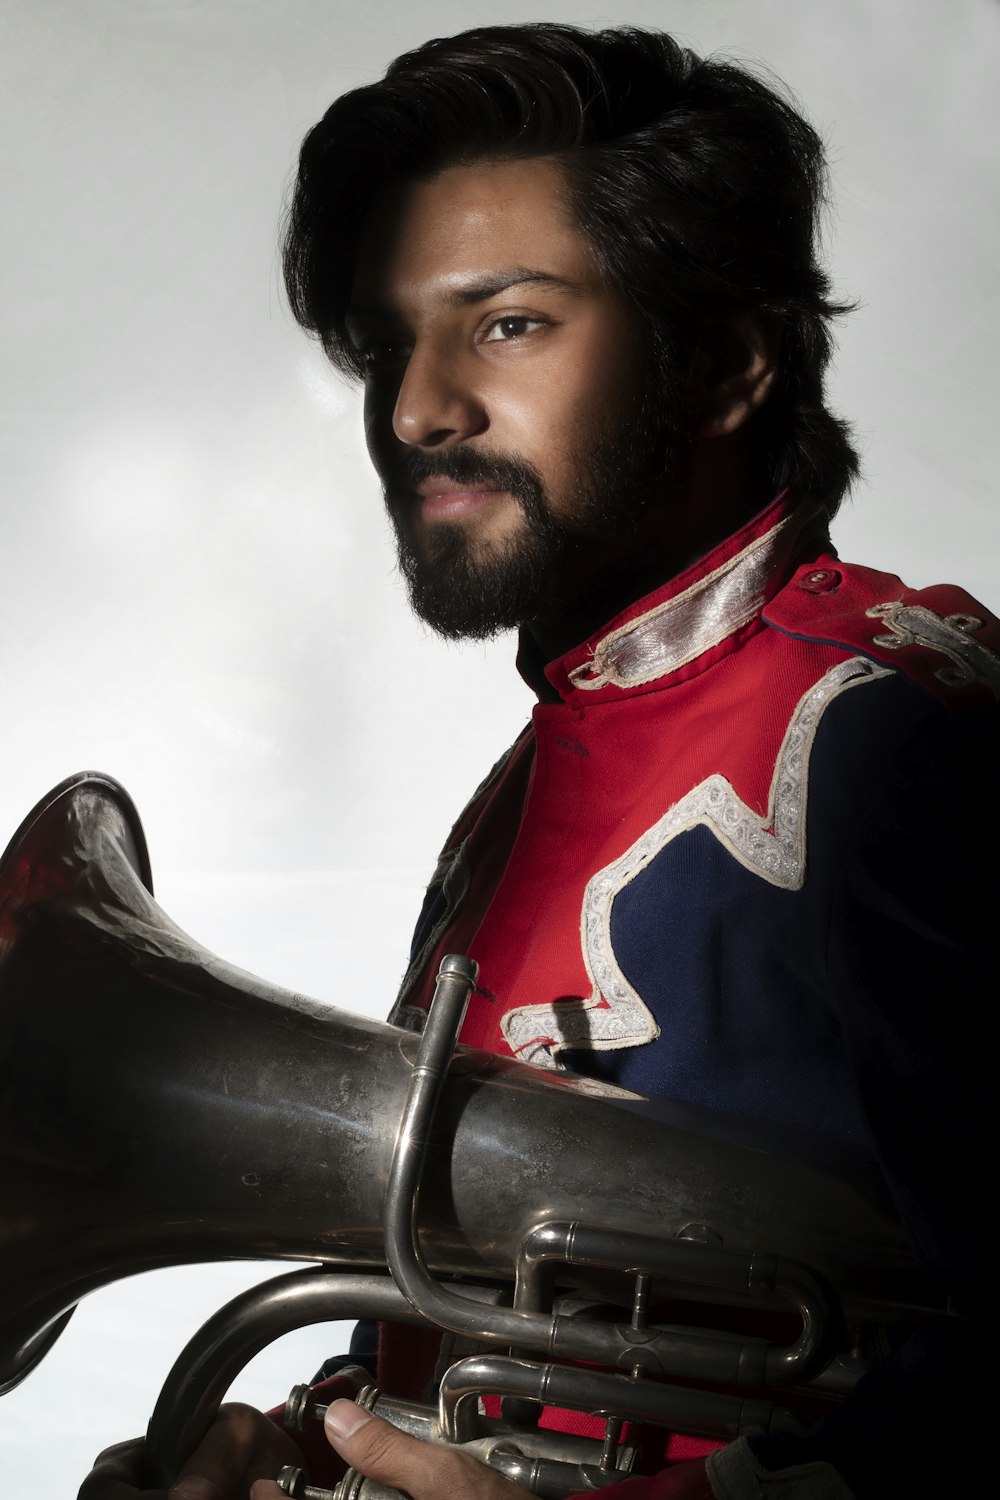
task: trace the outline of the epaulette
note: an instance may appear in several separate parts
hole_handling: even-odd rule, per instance
[[[769,625],[795,638],[837,645],[899,670],[949,708],[1000,699],[1000,620],[957,585],[937,585],[920,590],[908,589],[896,575],[843,562],[832,554],[797,570],[784,588],[767,604],[762,614]]]

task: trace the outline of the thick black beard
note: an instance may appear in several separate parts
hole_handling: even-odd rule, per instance
[[[662,404],[656,414],[642,406],[632,421],[578,456],[578,482],[562,515],[553,515],[538,472],[523,460],[463,448],[443,449],[435,454],[413,451],[401,458],[385,499],[396,533],[398,561],[414,612],[444,638],[484,640],[574,605],[588,568],[573,565],[573,554],[590,557],[595,587],[609,582],[597,560],[614,567],[613,560],[635,558],[627,543],[651,508],[667,504],[676,496],[685,468],[677,438],[679,402],[657,381]],[[521,506],[525,524],[518,533],[486,555],[472,555],[462,526],[439,523],[427,537],[425,553],[418,552],[408,521],[413,512],[415,486],[432,477],[485,485],[510,492]]]

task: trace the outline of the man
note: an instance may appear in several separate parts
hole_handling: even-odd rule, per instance
[[[823,404],[833,305],[814,249],[824,163],[816,134],[772,87],[728,63],[701,61],[659,33],[536,26],[486,29],[431,44],[396,61],[384,81],[341,98],[305,141],[285,251],[291,306],[341,370],[364,379],[367,438],[398,536],[400,563],[416,611],[444,635],[481,637],[520,627],[519,668],[540,696],[531,727],[493,772],[453,831],[426,900],[395,1020],[417,1023],[442,952],[469,951],[481,966],[463,1040],[787,1130],[829,1149],[861,1150],[878,1158],[920,1258],[972,1309],[980,1264],[968,1214],[974,1141],[966,1003],[996,976],[987,943],[992,883],[975,872],[993,808],[966,813],[969,777],[997,754],[998,637],[984,610],[954,588],[909,592],[896,578],[839,562],[826,529],[858,466],[846,427]],[[932,1421],[953,1434],[968,1404],[970,1335],[961,1321],[915,1337],[880,1363],[839,1411],[796,1440],[754,1439],[672,1463],[621,1492],[646,1498],[929,1494],[970,1481],[967,1461],[923,1440]],[[326,1423],[332,1442],[353,1465],[415,1496],[516,1496],[518,1489],[463,1455],[419,1444],[339,1400]],[[171,1494],[191,1500],[236,1493],[274,1468],[271,1430],[245,1410],[216,1427]],[[110,1455],[83,1488],[88,1500],[134,1495],[129,1454]],[[379,1357],[420,1387],[428,1374],[385,1333]],[[254,1500],[274,1500],[278,1490],[262,1479]]]

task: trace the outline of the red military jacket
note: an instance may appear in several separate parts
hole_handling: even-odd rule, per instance
[[[1000,626],[976,601],[950,585],[911,591],[894,576],[839,561],[816,508],[784,495],[690,569],[612,620],[606,628],[540,671],[523,644],[521,668],[540,691],[532,721],[455,825],[424,904],[412,961],[393,1019],[406,1025],[427,1005],[441,955],[468,952],[481,968],[461,1040],[545,1067],[570,1067],[647,1095],[671,1097],[874,1156],[882,1167],[920,1256],[960,1289],[974,1285],[982,1238],[969,1223],[970,1170],[979,1137],[969,1080],[980,996],[996,993],[995,920],[996,809],[991,787],[1000,737]],[[882,1441],[857,1438],[869,1418],[811,1439],[797,1450],[759,1449],[766,1463],[817,1457],[835,1463],[861,1495],[904,1491],[908,1481],[884,1459],[893,1434],[916,1455],[928,1405],[939,1405],[951,1356],[939,1352],[878,1397]]]

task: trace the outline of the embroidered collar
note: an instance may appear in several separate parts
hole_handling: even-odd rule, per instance
[[[628,689],[654,682],[696,660],[750,622],[785,581],[794,566],[804,555],[806,544],[826,540],[826,512],[814,503],[795,504],[786,492],[740,530],[675,579],[627,609],[596,640],[592,638],[545,668],[545,676],[562,698],[610,687]],[[531,670],[522,642],[521,669]]]

